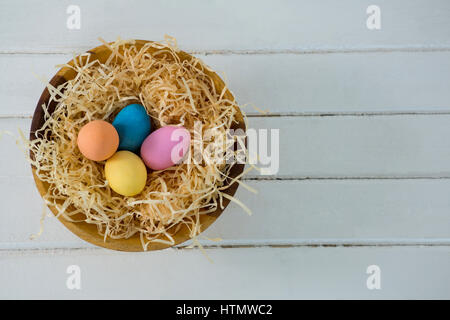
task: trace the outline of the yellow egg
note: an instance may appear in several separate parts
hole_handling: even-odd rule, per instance
[[[110,187],[116,192],[125,196],[133,196],[139,194],[144,188],[146,184],[147,174],[146,166],[139,156],[129,151],[119,151],[110,158],[107,161],[105,165],[105,175]]]

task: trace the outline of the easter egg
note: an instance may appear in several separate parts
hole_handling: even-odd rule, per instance
[[[147,113],[145,108],[139,104],[131,104],[122,109],[115,118],[112,124],[116,129],[119,135],[120,141],[118,149],[131,151],[137,153],[139,150],[143,141],[149,134],[151,130],[151,125],[150,118]]]
[[[82,127],[78,134],[77,140],[77,144],[80,151],[86,158],[96,161],[102,161],[107,159],[115,153],[119,145],[119,136],[115,128],[108,122],[101,120],[95,120],[88,123]]]
[[[190,142],[190,133],[185,128],[176,126],[165,126],[151,133],[144,141],[141,147],[141,156],[145,164],[150,168],[154,170],[162,170],[177,164],[183,160],[183,158],[189,150]]]
[[[125,196],[133,196],[138,194],[145,188],[147,177],[147,169],[139,156],[129,151],[119,151],[112,156],[112,157],[108,159],[105,165],[105,175],[110,187],[116,192]]]

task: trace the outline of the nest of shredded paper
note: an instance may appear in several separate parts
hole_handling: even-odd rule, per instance
[[[38,178],[50,184],[44,199],[48,205],[55,207],[59,215],[70,221],[82,221],[96,225],[100,234],[113,239],[128,238],[138,233],[145,249],[150,242],[162,242],[170,245],[174,244],[173,236],[183,224],[189,227],[191,239],[200,233],[200,216],[217,210],[224,198],[236,200],[223,192],[230,184],[228,175],[232,165],[201,162],[197,164],[193,160],[188,164],[181,164],[162,171],[149,171],[146,187],[140,194],[134,197],[121,196],[110,189],[104,175],[104,162],[93,162],[82,156],[77,146],[77,134],[82,126],[95,119],[102,119],[110,122],[122,108],[131,103],[141,103],[152,118],[153,126],[182,125],[194,135],[194,123],[200,120],[204,132],[210,128],[223,133],[235,123],[240,112],[235,102],[225,98],[226,87],[218,92],[213,80],[204,70],[210,70],[196,57],[181,61],[174,46],[150,42],[139,48],[131,41],[119,40],[112,44],[104,44],[112,51],[106,63],[92,60],[89,53],[77,57],[72,65],[63,65],[74,69],[77,73],[76,77],[57,88],[48,85],[52,101],[57,104],[54,112],[49,115],[48,106],[44,105],[45,123],[36,133],[37,139],[30,141],[31,160]],[[192,146],[189,157],[193,157]]]

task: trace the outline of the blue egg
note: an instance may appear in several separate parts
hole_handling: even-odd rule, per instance
[[[138,153],[143,142],[150,133],[151,129],[151,125],[150,118],[147,113],[145,108],[139,104],[131,104],[122,109],[115,118],[112,124],[118,132],[119,138],[119,150],[127,150],[133,152]]]

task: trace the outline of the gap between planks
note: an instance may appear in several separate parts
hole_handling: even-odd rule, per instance
[[[377,240],[362,242],[354,242],[342,240],[330,241],[313,241],[294,243],[240,244],[202,244],[203,249],[209,250],[226,249],[240,249],[263,248],[273,249],[296,248],[388,248],[411,247],[424,248],[431,247],[435,248],[437,247],[450,248],[450,239],[430,239],[425,241],[396,241],[390,242]],[[44,253],[95,252],[104,252],[117,253],[117,251],[109,250],[99,247],[43,247],[42,248],[34,247],[10,248],[6,247],[0,248],[0,254],[14,254],[21,253],[25,254]],[[191,247],[187,244],[174,247],[163,250],[174,250],[178,251],[195,250],[199,249],[196,247]]]
[[[450,46],[408,46],[394,47],[368,47],[364,48],[355,47],[333,48],[310,48],[288,49],[253,49],[231,50],[218,49],[214,50],[185,50],[188,54],[207,55],[266,55],[289,54],[295,55],[312,54],[340,54],[363,53],[384,53],[403,52],[407,53],[422,52],[450,52]],[[0,50],[0,55],[12,55],[16,54],[29,55],[42,55],[65,54],[69,54],[77,52],[84,52],[90,50],[91,48],[87,46],[85,47],[76,47],[58,48],[54,50],[42,50],[42,51],[30,49],[26,50],[10,49],[12,50]]]
[[[450,176],[261,176],[249,175],[242,177],[242,181],[316,181],[325,180],[323,181],[332,180],[371,180],[445,180],[450,179]]]
[[[252,175],[249,174],[241,178],[242,181],[336,181],[345,180],[349,181],[356,180],[410,180],[449,180],[450,176],[272,176]],[[33,179],[32,174],[28,175],[19,175],[13,176],[16,178],[26,178]],[[7,179],[12,178],[9,176],[0,176],[0,179]]]
[[[249,114],[245,115],[249,118],[263,118],[276,117],[280,118],[285,117],[297,117],[301,118],[310,117],[373,117],[408,116],[430,116],[450,115],[450,111],[432,111],[416,111],[394,112],[389,111],[377,112],[344,112],[340,113],[334,112],[298,112],[276,113],[271,113]],[[26,114],[21,114],[1,115],[0,113],[0,119],[32,119],[32,115]],[[449,106],[450,109],[450,103]]]

